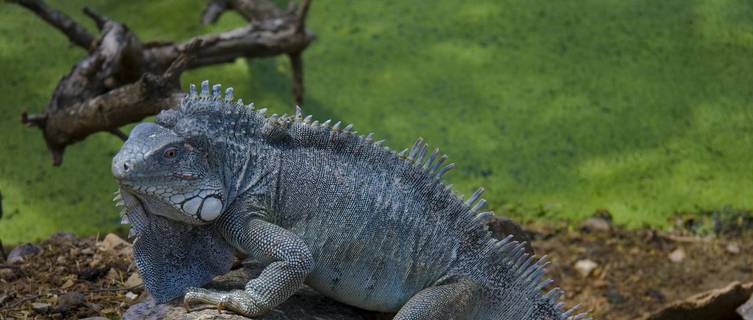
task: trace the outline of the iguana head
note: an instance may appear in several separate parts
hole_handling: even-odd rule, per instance
[[[224,209],[226,196],[220,173],[216,172],[216,166],[212,166],[208,148],[202,142],[182,137],[172,130],[156,123],[143,123],[136,126],[131,132],[129,137],[112,161],[112,174],[118,181],[121,191],[129,193],[136,197],[148,212],[164,216],[171,219],[192,224],[201,224],[209,222],[217,218]]]

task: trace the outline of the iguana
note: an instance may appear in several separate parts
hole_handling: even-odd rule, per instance
[[[162,111],[154,123],[137,124],[112,162],[112,172],[120,187],[116,200],[125,205],[124,222],[131,224],[135,261],[147,288],[160,303],[182,296],[186,304],[209,303],[250,317],[264,314],[290,297],[305,284],[332,299],[368,310],[397,313],[394,319],[587,319],[587,314],[575,314],[577,306],[564,312],[560,288],[542,291],[553,282],[543,276],[547,258],[535,259],[524,252],[523,243],[509,238],[494,240],[484,222],[494,213],[480,210],[485,206],[481,188],[464,201],[440,177],[453,167],[437,149],[430,150],[420,137],[412,147],[396,154],[371,135],[360,136],[348,125],[327,121],[320,123],[302,115],[299,107],[293,116],[264,115],[266,111],[234,100],[232,87],[222,96],[219,84],[212,87],[204,80],[198,95],[194,84],[177,108]],[[268,265],[258,277],[248,282],[244,290],[217,292],[197,287],[229,269],[234,248]]]

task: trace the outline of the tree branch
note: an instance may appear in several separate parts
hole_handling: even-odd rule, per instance
[[[21,120],[25,125],[40,128],[55,165],[61,164],[63,152],[67,146],[82,140],[95,132],[109,132],[124,140],[127,136],[117,128],[137,121],[178,103],[181,93],[179,86],[179,78],[183,70],[233,61],[238,58],[258,58],[285,54],[289,56],[293,68],[293,95],[297,104],[303,104],[303,65],[301,53],[315,38],[311,32],[306,31],[303,25],[310,1],[305,0],[299,12],[282,10],[267,0],[212,0],[202,14],[205,21],[214,21],[229,6],[251,21],[248,25],[228,31],[197,36],[182,42],[155,42],[142,44],[136,35],[124,25],[86,8],[82,11],[94,21],[101,32],[100,38],[88,42],[91,49],[58,84],[44,112],[35,115],[22,111]],[[13,0],[42,16],[63,17],[67,24],[77,26],[71,19],[52,9],[47,8],[40,0]]]
[[[290,60],[292,68],[293,76],[292,74],[293,82],[292,90],[294,98],[294,101],[297,106],[303,106],[304,89],[303,82],[303,62],[300,51],[295,53],[290,53],[288,56]]]
[[[211,0],[207,5],[202,12],[201,16],[201,20],[203,25],[207,25],[215,23],[219,18],[220,15],[229,8],[229,4],[227,0]]]
[[[47,7],[43,1],[39,0],[9,0],[28,9],[56,28],[68,37],[71,42],[87,50],[91,47],[95,37],[84,28],[69,17],[60,11]]]

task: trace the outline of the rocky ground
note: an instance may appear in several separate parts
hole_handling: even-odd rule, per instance
[[[552,259],[548,272],[567,293],[566,301],[569,305],[579,303],[587,310],[591,310],[595,319],[630,319],[645,318],[667,306],[698,293],[727,286],[738,281],[725,290],[736,293],[731,311],[747,299],[753,290],[753,231],[721,232],[711,236],[699,236],[686,232],[661,232],[649,229],[628,230],[611,226],[607,218],[593,218],[576,227],[563,224],[529,224],[524,226],[536,252],[545,253]],[[40,243],[21,246],[9,254],[6,261],[0,260],[0,319],[50,318],[55,319],[97,317],[137,319],[186,316],[186,311],[180,305],[155,306],[141,286],[141,282],[130,259],[131,251],[130,245],[117,236],[78,238],[69,234],[57,234]],[[335,303],[308,289],[263,319],[383,319],[390,316],[367,313]],[[215,281],[212,285],[221,288],[237,287],[258,272],[259,266],[238,263],[234,272]],[[191,318],[199,319],[233,318],[228,314],[222,315],[210,307],[189,313]],[[650,319],[676,319],[665,315],[679,313],[670,307],[661,314]],[[708,295],[696,299],[705,303],[714,299]],[[717,319],[742,319],[734,314]]]

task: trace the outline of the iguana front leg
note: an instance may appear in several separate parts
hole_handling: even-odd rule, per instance
[[[270,310],[287,299],[303,286],[306,277],[313,267],[313,257],[303,241],[298,236],[279,226],[257,219],[252,219],[238,227],[228,227],[225,235],[228,241],[234,244],[251,256],[262,261],[272,261],[258,277],[248,282],[244,290],[240,290],[228,292],[217,292],[200,288],[191,288],[187,289],[184,299],[186,304],[199,303],[214,304],[221,308],[225,308],[247,316],[258,316]],[[234,225],[230,222],[225,225]]]

